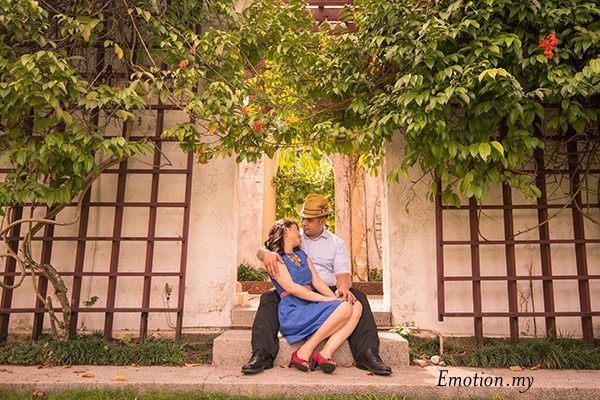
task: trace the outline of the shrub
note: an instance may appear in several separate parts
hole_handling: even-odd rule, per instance
[[[268,281],[268,276],[267,271],[263,269],[258,269],[248,264],[242,263],[238,266],[237,275],[237,279],[239,282],[246,281]]]

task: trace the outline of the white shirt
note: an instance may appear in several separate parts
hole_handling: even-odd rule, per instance
[[[313,263],[316,271],[322,280],[329,286],[336,286],[336,275],[351,273],[350,260],[344,241],[339,237],[324,228],[322,234],[313,240],[301,232],[302,239],[300,247],[308,256]]]

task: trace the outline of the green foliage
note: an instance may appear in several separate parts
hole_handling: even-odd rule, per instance
[[[382,282],[383,280],[382,270],[374,268],[368,270],[368,281],[371,282]]]
[[[389,176],[393,181],[414,166],[441,177],[441,190],[447,203],[457,203],[460,195],[480,197],[491,184],[504,183],[523,189],[527,196],[540,195],[529,176],[519,173],[545,135],[582,133],[597,120],[598,108],[593,101],[600,87],[600,9],[595,1],[558,0],[526,3],[516,0],[490,1],[411,1],[357,0],[350,14],[356,22],[357,32],[349,32],[338,26],[334,36],[326,23],[317,28],[303,1],[278,2],[258,0],[241,5],[231,1],[207,2],[188,0],[166,7],[149,0],[101,9],[97,3],[59,2],[53,9],[34,2],[0,0],[3,29],[0,50],[0,117],[3,133],[1,143],[2,153],[18,170],[2,183],[0,205],[33,201],[45,204],[66,203],[85,186],[88,175],[100,173],[99,154],[117,161],[150,149],[123,137],[103,139],[92,117],[97,109],[106,110],[111,119],[134,122],[153,96],[182,108],[197,121],[177,124],[163,133],[180,141],[184,150],[197,152],[200,163],[216,156],[235,155],[237,160],[254,161],[285,146],[310,147],[322,152],[360,153],[362,165],[379,167],[387,140],[402,131],[406,155]],[[128,79],[103,82],[97,78],[96,66],[85,62],[97,44],[103,45],[106,59]],[[555,33],[559,40],[552,59],[547,59],[539,42],[547,33]],[[135,25],[136,48],[121,39],[129,35],[105,34],[120,31],[123,18]],[[199,79],[204,90],[196,90]]]
[[[105,21],[103,14],[96,10],[65,2],[50,10],[33,1],[0,0],[0,7],[4,29],[0,33],[0,150],[3,163],[9,162],[15,169],[0,184],[0,207],[29,202],[46,205],[67,204],[77,197],[103,169],[128,157],[150,151],[152,147],[143,142],[136,143],[121,137],[103,138],[94,117],[98,107],[103,107],[117,119],[124,120],[132,116],[132,111],[143,109],[146,105],[134,88],[99,84],[93,70],[88,70],[83,57],[72,53],[66,45],[66,37],[70,46],[80,46],[84,51],[102,31]],[[54,20],[60,21],[61,29],[56,33]]]
[[[83,304],[86,307],[90,307],[94,305],[97,301],[99,299],[98,296],[93,296],[89,299],[84,301]]]
[[[383,159],[384,143],[399,131],[403,133],[406,155],[389,176],[394,181],[413,166],[440,176],[444,199],[455,204],[461,195],[481,197],[490,184],[505,183],[523,189],[527,196],[540,195],[530,178],[518,172],[542,144],[541,137],[555,133],[582,133],[597,120],[598,108],[593,101],[600,87],[600,9],[595,1],[560,0],[526,3],[516,0],[490,1],[411,1],[357,0],[351,14],[359,30],[350,33],[340,26],[334,36],[326,23],[318,28],[302,1],[279,2],[257,0],[242,6],[230,0],[210,3],[188,0],[166,7],[149,0],[101,9],[97,3],[61,2],[49,9],[43,3],[0,0],[3,28],[0,49],[0,118],[3,132],[0,142],[3,157],[18,168],[0,186],[0,204],[6,205],[31,201],[42,204],[68,203],[102,167],[97,154],[117,161],[150,150],[149,146],[122,138],[102,138],[92,115],[100,108],[116,120],[134,122],[153,96],[182,108],[198,122],[177,124],[163,134],[179,140],[184,150],[197,152],[199,161],[206,162],[213,156],[235,155],[237,160],[254,161],[285,146],[312,147],[322,152],[360,153],[363,165],[377,168]],[[104,45],[105,59],[128,78],[101,82],[92,64],[86,62],[97,44]],[[552,59],[547,59],[539,42],[547,33],[555,33],[559,41]],[[124,18],[133,25],[138,47],[132,47],[117,34]],[[203,90],[196,90],[198,79],[203,81]]]
[[[413,165],[438,174],[442,184],[441,190],[447,203],[459,203],[458,193],[480,199],[491,184],[506,183],[522,189],[527,196],[539,196],[539,191],[530,178],[517,172],[531,157],[535,149],[542,146],[541,137],[556,134],[581,134],[597,120],[598,109],[591,100],[600,90],[599,57],[600,11],[597,2],[565,0],[527,3],[508,0],[493,2],[485,1],[391,2],[365,0],[354,3],[366,12],[356,14],[359,33],[367,44],[373,65],[390,81],[377,97],[377,102],[372,109],[372,128],[376,129],[384,121],[397,121],[397,127],[403,129],[406,155],[403,161],[392,173],[391,177],[397,180],[400,172],[406,173]],[[538,41],[549,33],[555,33],[559,40],[555,56],[547,60]]]
[[[539,365],[543,368],[554,369],[600,369],[600,347],[596,345],[587,345],[578,340],[572,339],[559,339],[555,342],[544,339],[533,339],[524,341],[516,345],[512,345],[502,340],[494,340],[472,354],[468,365],[486,367],[503,367],[513,365],[528,367]]]
[[[267,271],[263,269],[259,269],[252,266],[248,264],[242,263],[238,266],[237,273],[237,282],[248,281],[266,281],[269,279]]]
[[[66,341],[51,340],[47,338],[36,341],[6,343],[0,346],[0,364],[21,365],[47,365],[51,366],[64,365],[129,365],[133,363],[140,365],[183,365],[185,358],[185,344],[176,341],[164,339],[150,339],[139,344],[126,342],[118,343],[109,342],[100,335],[90,335],[72,338]]]
[[[185,348],[186,352],[185,361],[187,363],[195,364],[199,363],[204,364],[212,364],[213,346],[213,340],[221,334],[216,334],[210,334],[194,335],[191,342],[185,342]]]
[[[300,221],[296,211],[298,206],[302,204],[309,193],[316,193],[325,196],[329,201],[329,207],[335,210],[334,173],[332,163],[326,156],[321,157],[315,152],[303,152],[299,154],[292,152],[284,152],[279,159],[279,167],[276,175],[273,180],[277,195],[276,214],[277,219],[288,217]],[[329,231],[335,232],[335,217],[332,213],[328,218],[327,223]]]
[[[207,122],[212,144],[185,124],[168,133],[203,151],[201,157],[237,153],[237,159],[256,160],[262,152],[271,155],[281,146],[309,146],[323,152],[359,153],[361,164],[374,168],[381,164],[385,142],[400,132],[403,136],[405,158],[391,169],[390,179],[397,180],[415,167],[440,178],[442,186],[431,185],[431,194],[441,190],[445,203],[458,204],[461,196],[481,198],[489,187],[503,182],[522,190],[529,198],[540,194],[530,175],[521,173],[546,136],[577,134],[592,143],[592,136],[583,136],[597,121],[598,108],[593,101],[600,87],[599,14],[598,2],[567,0],[524,3],[518,0],[488,1],[414,1],[357,0],[351,12],[358,29],[352,33],[338,27],[334,36],[326,23],[317,28],[299,0],[284,4],[265,0],[256,0],[220,29],[211,29],[198,40],[203,52],[196,64],[220,66],[220,75],[208,73],[207,91],[196,95],[190,92],[187,110]],[[549,33],[555,33],[559,41],[552,58],[547,58],[539,41]],[[597,157],[597,146],[584,146],[592,158]]]
[[[553,369],[600,369],[600,341],[592,345],[588,345],[579,340],[563,338],[552,341],[547,339],[522,339],[518,344],[514,345],[503,339],[491,339],[481,347],[477,346],[476,341],[472,338],[444,338],[444,354],[442,358],[448,365],[489,368],[504,368],[517,365],[528,368],[538,365],[542,368]],[[439,348],[439,341],[437,337],[432,339],[414,336],[409,336],[409,341],[412,359],[438,354]]]
[[[158,45],[163,39],[177,37],[179,30],[193,31],[211,12],[202,6],[202,2],[185,0],[173,5],[159,4],[152,0],[107,3],[103,1],[64,1],[46,2],[11,0],[0,0],[0,121],[0,164],[9,171],[0,182],[0,215],[4,216],[0,230],[5,242],[7,230],[13,225],[31,223],[18,253],[8,250],[8,256],[15,258],[23,278],[26,266],[37,275],[46,277],[54,287],[52,291],[63,311],[60,315],[51,313],[51,327],[55,336],[67,337],[71,314],[67,286],[52,265],[38,263],[31,249],[31,238],[49,224],[69,225],[78,221],[79,211],[71,221],[52,222],[60,219],[59,213],[72,202],[81,205],[83,196],[103,171],[130,158],[153,151],[154,146],[151,140],[131,134],[143,113],[148,111],[157,94],[155,88],[162,83],[150,74],[145,74],[143,79],[134,73],[141,71],[136,64],[165,63],[165,71],[177,66],[170,53]],[[13,220],[12,207],[31,203],[30,219]],[[38,299],[49,309],[49,301],[39,294]],[[15,287],[23,283],[20,278]]]

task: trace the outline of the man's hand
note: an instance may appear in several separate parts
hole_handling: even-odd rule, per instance
[[[345,300],[343,301],[348,301],[352,304],[356,303],[356,299],[349,289],[345,288],[338,288],[335,293],[338,299]]]
[[[283,264],[283,260],[279,254],[267,250],[262,253],[262,261],[265,267],[272,278],[277,279],[279,275],[279,263]]]

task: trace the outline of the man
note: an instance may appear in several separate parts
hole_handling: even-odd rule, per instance
[[[348,339],[352,353],[358,368],[370,371],[377,375],[390,375],[393,370],[384,364],[379,355],[379,339],[374,318],[365,294],[352,287],[351,270],[349,255],[343,240],[326,229],[327,216],[332,213],[325,197],[317,194],[309,194],[302,205],[297,208],[297,213],[301,217],[302,233],[301,249],[307,253],[320,277],[327,283],[339,298],[353,303],[358,300],[363,305],[363,311],[357,327]],[[274,290],[263,293],[252,329],[252,355],[248,363],[241,368],[244,374],[254,374],[273,367],[273,362],[279,350],[279,340],[277,336],[279,328],[278,315],[279,298]],[[273,278],[277,279],[279,272],[279,263],[283,264],[281,257],[263,247],[257,251],[257,257],[265,266]]]

